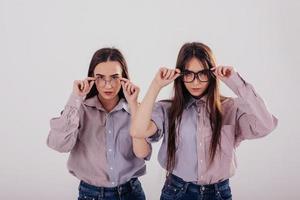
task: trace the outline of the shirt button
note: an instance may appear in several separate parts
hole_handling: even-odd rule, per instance
[[[113,170],[113,167],[110,167],[110,170]]]
[[[111,130],[109,130],[108,133],[111,133]]]
[[[110,152],[113,150],[111,149],[107,150]]]
[[[115,182],[111,182],[112,185],[115,185]]]
[[[200,176],[200,179],[203,179],[203,176]]]
[[[202,144],[203,143],[200,143],[200,147]]]
[[[200,160],[201,164],[203,161],[204,160]]]

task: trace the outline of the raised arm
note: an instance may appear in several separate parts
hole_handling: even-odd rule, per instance
[[[165,68],[160,68],[152,82],[144,98],[138,108],[135,116],[133,117],[131,125],[131,134],[133,137],[140,138],[147,138],[155,134],[157,130],[157,126],[155,124],[151,119],[152,113],[156,99],[161,89],[172,82],[178,77],[180,76],[180,70],[178,69],[174,70]]]
[[[70,97],[65,107],[65,108],[60,117],[50,119],[50,131],[47,140],[47,145],[51,148],[57,151],[62,152],[67,152],[71,151],[75,144],[76,143],[80,125],[80,120],[81,104],[85,96],[90,90],[94,83],[94,78],[88,78],[82,81],[74,81],[73,88],[73,92]]]

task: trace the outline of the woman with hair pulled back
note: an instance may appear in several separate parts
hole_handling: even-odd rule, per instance
[[[130,81],[126,62],[123,56],[119,50],[114,48],[102,48],[93,55],[88,72],[88,77],[83,80],[75,80],[73,86],[73,91],[60,117],[51,119],[50,126],[50,132],[47,141],[48,146],[60,152],[70,152],[68,163],[68,168],[71,173],[80,180],[79,193],[78,200],[134,200],[145,200],[145,196],[138,178],[146,173],[145,159],[149,159],[151,151],[151,147],[145,139],[132,138],[129,133],[131,117],[135,115],[138,106],[137,101],[139,92],[139,88]]]

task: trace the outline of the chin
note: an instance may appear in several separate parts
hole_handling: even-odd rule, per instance
[[[106,100],[114,100],[112,99],[116,98],[117,94],[110,95],[102,94],[101,93],[101,97]]]
[[[202,92],[196,92],[198,93],[193,92],[190,92],[191,95],[197,97],[202,95]]]

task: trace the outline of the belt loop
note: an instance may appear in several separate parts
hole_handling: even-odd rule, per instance
[[[101,187],[100,190],[100,199],[104,198],[104,187]]]
[[[134,180],[132,178],[129,182],[131,189],[135,188],[134,187]]]
[[[214,185],[216,193],[216,194],[220,195],[219,188],[218,187],[218,183],[215,183]]]
[[[121,186],[117,186],[117,189],[119,197],[121,197],[122,191],[122,186],[120,185]]]
[[[187,184],[186,182],[182,189],[184,193],[186,193],[188,188],[190,184],[188,181]]]

